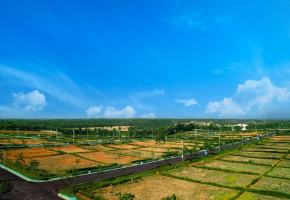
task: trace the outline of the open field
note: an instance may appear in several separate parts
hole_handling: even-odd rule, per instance
[[[220,159],[225,160],[241,162],[251,162],[255,164],[274,165],[272,164],[274,164],[278,161],[280,160],[278,159],[268,159],[254,158],[238,156],[225,156]]]
[[[276,177],[280,177],[284,178],[282,177],[289,178],[290,180],[290,168],[277,167],[272,170],[274,171],[272,171],[267,175]]]
[[[129,182],[115,186],[110,186],[96,191],[93,193],[97,196],[99,195],[107,199],[114,200],[120,199],[114,195],[118,192],[121,192],[122,194],[130,192],[135,195],[136,199],[153,200],[159,200],[173,194],[177,195],[177,199],[182,199],[186,200],[195,199],[229,199],[237,194],[237,191],[229,189],[189,182],[168,177],[161,176],[157,176],[145,177],[141,180],[138,179],[134,182]]]
[[[242,151],[247,152],[263,152],[267,153],[276,152],[276,153],[278,152],[284,154],[282,153],[286,153],[289,151],[286,149],[275,149],[259,148],[247,148]]]
[[[193,179],[202,181],[218,183],[223,185],[240,186],[245,186],[250,183],[253,179],[259,177],[256,175],[250,175],[234,173],[211,170],[203,169],[191,167],[186,167],[188,168],[183,168],[170,171],[167,173],[180,177],[185,177]]]
[[[251,188],[259,189],[270,190],[277,191],[290,194],[290,180],[281,179],[277,178],[263,177],[263,178],[253,185]]]
[[[218,160],[214,160],[216,161],[206,162],[198,165],[202,166],[216,168],[221,168],[231,170],[248,172],[259,173],[257,174],[263,173],[270,169],[270,165],[269,167],[267,166],[255,165],[243,163],[237,163],[233,164],[233,162],[229,162]]]
[[[261,195],[249,192],[246,192],[244,193],[237,199],[242,200],[285,200],[285,198],[272,197],[272,196]]]
[[[247,157],[251,157],[264,158],[273,158],[278,159],[283,158],[281,157],[285,154],[281,153],[277,153],[263,152],[239,152],[232,155],[239,155]]]

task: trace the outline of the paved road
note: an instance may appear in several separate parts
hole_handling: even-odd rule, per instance
[[[23,179],[1,168],[0,169],[0,180],[5,176],[10,180],[11,180],[14,186],[11,192],[6,195],[6,199],[23,200],[29,199],[40,200],[51,200],[62,199],[57,196],[59,190],[63,187],[60,180],[55,181],[43,182],[30,182]],[[165,165],[169,163],[172,164],[178,163],[182,161],[181,155],[180,157],[171,158],[168,162],[164,161],[158,161],[150,163],[128,167],[118,169],[104,172],[100,174],[92,174],[80,176],[74,179],[76,185],[77,184],[93,181],[100,179],[109,178],[122,175],[133,173],[138,173],[146,171],[150,169]],[[203,156],[205,152],[199,152],[194,155],[187,155],[182,159],[186,160]],[[242,142],[231,145],[221,147],[221,150],[229,149],[237,146],[241,146]],[[209,154],[218,152],[220,148],[216,148],[207,152]],[[256,138],[251,140],[245,141],[242,143],[246,144],[253,141],[256,141]],[[271,136],[275,134],[275,132],[272,132],[267,135]],[[268,136],[261,136],[262,139]],[[0,198],[4,200],[4,197]]]

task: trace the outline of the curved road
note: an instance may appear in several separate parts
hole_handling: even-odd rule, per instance
[[[17,200],[23,199],[48,200],[63,199],[58,196],[58,192],[63,186],[60,180],[51,181],[45,182],[33,182],[27,181],[17,176],[10,172],[0,168],[0,181],[5,176],[11,181],[14,186],[11,192],[6,195],[6,199],[12,199]],[[178,163],[182,161],[182,156],[171,159],[167,162],[163,160],[144,164],[135,166],[125,167],[119,169],[102,172],[100,175],[100,179],[108,178],[133,173],[138,173],[142,172],[161,166],[168,164],[168,163],[173,164]],[[99,173],[94,173],[96,174],[91,174],[79,176],[74,178],[74,184],[86,183],[87,182],[94,181],[99,179]],[[184,156],[184,160],[201,157],[205,154],[203,151],[193,155],[188,155]],[[221,150],[229,149],[237,146],[241,146],[242,142],[239,142],[232,145],[224,146],[221,147]],[[220,148],[216,148],[207,152],[209,154],[218,152]],[[257,140],[255,139],[243,141],[244,144]],[[275,131],[270,133],[268,133],[268,137],[274,135]],[[259,137],[262,139],[267,137],[267,135]],[[0,198],[4,200],[4,197]]]

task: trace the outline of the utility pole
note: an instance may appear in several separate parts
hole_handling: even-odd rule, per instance
[[[152,141],[153,139],[153,128],[152,130]]]
[[[88,138],[88,129],[87,131],[87,140]]]
[[[18,131],[17,134],[19,138],[19,129],[18,127]]]
[[[121,142],[120,135],[120,129],[119,132],[119,142]]]
[[[243,144],[243,131],[242,133],[242,146]]]
[[[56,140],[57,138],[57,128],[56,130]]]
[[[184,161],[183,156],[184,158],[183,151],[183,147],[184,149],[183,144],[183,138],[182,140],[182,163]]]
[[[219,152],[221,150],[220,143],[220,134],[219,137]]]
[[[73,145],[74,143],[75,130],[73,128]]]
[[[256,130],[257,139],[258,141],[258,136],[257,129]]]
[[[176,138],[176,128],[175,130],[175,140]]]

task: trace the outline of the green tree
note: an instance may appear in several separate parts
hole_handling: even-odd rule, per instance
[[[11,191],[13,187],[13,184],[8,181],[6,177],[4,177],[4,179],[2,181],[0,185],[0,194],[4,194],[4,200],[5,200],[5,195]]]
[[[120,192],[115,194],[117,196],[119,196],[119,200],[133,200],[135,197],[135,195],[130,193],[126,193],[122,195]]]
[[[39,162],[35,160],[31,159],[31,160],[29,168],[31,170],[37,171],[39,169],[37,169],[39,165],[40,162]]]
[[[173,194],[173,195],[169,197],[170,196],[163,198],[161,199],[163,200],[176,200],[176,198],[177,198],[175,194]]]
[[[81,162],[80,159],[77,158],[75,161],[75,162],[77,166],[78,169],[78,164]]]
[[[23,158],[23,153],[21,153],[13,157],[17,157],[17,160],[16,158],[15,163],[20,164],[21,164],[21,162],[25,163],[24,159]]]

